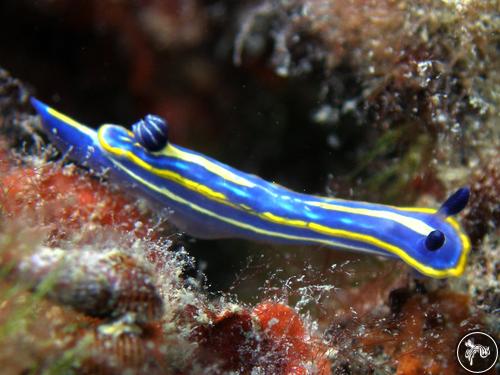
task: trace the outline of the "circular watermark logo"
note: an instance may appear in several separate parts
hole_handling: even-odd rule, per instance
[[[498,347],[496,342],[490,335],[478,331],[469,333],[462,338],[458,344],[456,352],[458,361],[463,368],[469,372],[478,374],[486,372],[495,366],[498,359]]]

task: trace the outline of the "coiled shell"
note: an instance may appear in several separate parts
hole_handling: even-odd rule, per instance
[[[70,306],[80,312],[95,317],[116,319],[128,314],[132,314],[135,321],[141,323],[155,320],[161,318],[163,311],[163,302],[160,294],[156,287],[152,273],[146,267],[131,256],[115,250],[108,251],[80,250],[66,250],[41,247],[38,252],[22,260],[17,267],[18,277],[28,283],[34,290],[48,280],[51,286],[47,294],[48,298],[62,305]]]

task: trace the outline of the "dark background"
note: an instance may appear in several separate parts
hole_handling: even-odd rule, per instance
[[[276,75],[268,61],[273,40],[264,40],[259,54],[243,60],[242,66],[235,66],[233,59],[234,46],[241,18],[232,2],[198,2],[199,12],[182,18],[179,2],[164,2],[172,6],[155,8],[162,18],[189,25],[203,24],[201,34],[194,38],[175,36],[173,42],[165,47],[156,45],[154,36],[146,32],[137,15],[142,2],[102,6],[96,1],[16,1],[2,0],[0,4],[0,65],[29,86],[34,95],[61,111],[93,127],[106,122],[128,125],[148,113],[157,113],[169,119],[173,142],[208,154],[233,166],[300,191],[318,194],[325,194],[329,173],[340,174],[350,170],[353,161],[352,152],[360,137],[353,121],[337,124],[340,146],[332,148],[328,143],[331,127],[312,121],[314,111],[322,104],[317,93],[320,88],[320,74],[313,71],[307,79],[285,79]],[[252,244],[239,240],[201,241],[186,237],[185,245],[205,272],[212,290],[227,290],[235,283],[244,289],[244,285],[234,279],[250,263],[260,264],[256,282],[260,283],[284,263],[286,267],[285,277],[313,260],[312,251],[316,254],[316,262],[328,268],[337,256],[325,250],[299,249],[292,255],[264,244]],[[342,253],[340,260],[350,256]]]

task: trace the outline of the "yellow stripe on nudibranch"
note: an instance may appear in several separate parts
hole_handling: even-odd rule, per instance
[[[183,198],[178,196],[167,189],[150,183],[132,171],[116,160],[111,160],[115,165],[131,177],[136,181],[172,200],[187,206],[196,211],[243,229],[249,230],[253,232],[273,237],[277,237],[287,239],[301,241],[311,241],[331,246],[346,247],[356,250],[365,250],[362,248],[358,248],[353,246],[349,246],[333,241],[323,240],[309,237],[289,235],[284,233],[263,229],[250,224],[223,216],[211,211]]]
[[[450,216],[444,220],[451,225],[459,236],[462,246],[463,250],[460,257],[459,261],[456,267],[453,268],[451,274],[455,276],[460,276],[464,272],[468,255],[471,249],[471,245],[470,240],[466,233],[462,229],[460,225],[457,220]]]
[[[216,191],[203,184],[188,179],[172,171],[159,169],[154,167],[137,156],[133,152],[119,148],[110,146],[101,134],[105,131],[105,125],[99,129],[98,138],[101,145],[104,149],[113,155],[126,158],[140,167],[160,177],[168,179],[179,184],[184,187],[197,192],[208,198],[235,208],[240,208],[239,205],[230,202],[224,194]],[[387,219],[396,221],[425,236],[433,230],[430,226],[419,220],[387,211],[383,211],[355,208],[319,202],[307,201],[306,203],[310,205],[332,210]],[[232,173],[209,161],[204,160],[201,156],[188,154],[170,145],[160,153],[166,155],[179,157],[183,160],[196,161],[200,165],[204,167],[211,164],[217,167],[219,172],[223,170],[228,173]],[[279,217],[268,212],[264,213],[255,213],[259,217],[290,226],[299,227],[304,227],[299,221],[280,217]],[[168,148],[176,151],[167,151]],[[312,226],[304,226],[312,229]],[[186,155],[192,156],[188,159]],[[321,234],[325,231],[319,231]]]
[[[456,267],[445,270],[441,270],[435,269],[424,264],[412,257],[403,249],[388,243],[372,236],[355,232],[333,228],[312,222],[307,222],[299,220],[291,220],[277,216],[271,213],[267,212],[261,215],[275,223],[303,228],[308,228],[318,233],[329,235],[335,237],[358,241],[376,246],[400,257],[407,263],[426,275],[441,278],[446,277],[450,274],[457,276],[461,275],[464,271],[467,253],[463,253]],[[460,232],[460,236],[463,244],[468,245],[468,237]],[[459,230],[458,223],[455,222],[456,226],[452,225]]]
[[[396,210],[407,212],[413,212],[429,214],[434,214],[438,212],[438,210],[434,208],[420,207],[406,207],[390,206],[390,205],[388,206]]]
[[[183,151],[169,143],[163,150],[152,154],[162,155],[170,157],[175,158],[195,164],[196,164],[221,177],[233,183],[237,184],[241,186],[249,187],[253,187],[256,185],[248,180],[239,176],[202,156],[190,153]]]
[[[222,193],[216,191],[201,183],[188,179],[177,173],[168,170],[155,168],[150,164],[146,162],[134,154],[133,152],[116,147],[110,146],[103,137],[103,133],[107,125],[100,127],[97,136],[101,147],[112,155],[119,157],[124,157],[140,167],[141,168],[155,175],[169,180],[189,189],[197,192],[210,199],[216,200],[220,202],[223,201],[227,201],[227,197]]]
[[[317,231],[334,231],[342,238],[356,239],[362,242],[369,243],[384,249],[398,256],[409,265],[417,269],[425,275],[437,278],[443,278],[451,275],[455,276],[459,276],[463,273],[468,249],[462,253],[460,260],[456,267],[451,268],[444,270],[438,270],[420,262],[410,256],[402,249],[370,236],[365,235],[354,232],[343,231],[330,228],[314,223],[309,223],[296,220],[291,220],[277,216],[268,212],[258,215],[270,220],[274,220],[278,223],[284,224],[285,223],[299,225],[305,224],[310,228]],[[177,202],[187,206],[196,211],[219,220],[233,225],[237,227],[268,236],[300,241],[305,241],[355,250],[365,250],[364,248],[346,245],[345,243],[338,243],[334,241],[302,236],[296,236],[274,231],[263,229],[250,224],[220,215],[176,195],[167,189],[150,183],[133,172],[117,161],[113,160],[115,165],[135,180],[162,195]],[[339,235],[344,233],[345,237]]]
[[[66,124],[77,129],[77,130],[82,132],[91,137],[94,137],[94,131],[90,129],[84,125],[79,123],[73,119],[59,112],[52,108],[48,107],[47,110],[48,113]]]
[[[435,269],[418,261],[402,249],[372,236],[356,232],[333,228],[312,222],[290,219],[275,215],[269,212],[261,213],[246,209],[232,202],[222,193],[216,191],[203,184],[190,180],[176,173],[166,170],[158,169],[136,156],[132,151],[110,146],[103,137],[102,133],[106,129],[102,126],[98,133],[99,144],[110,154],[120,157],[124,157],[140,167],[156,175],[170,180],[179,184],[184,187],[197,192],[205,197],[235,208],[242,209],[246,212],[271,222],[292,227],[307,229],[334,237],[353,240],[372,245],[398,256],[406,262],[424,274],[434,277],[446,277],[451,274],[460,275],[463,271],[465,264],[465,257],[463,253],[456,268],[441,270]],[[118,167],[137,181],[151,189],[177,202],[184,204],[197,211],[244,229],[250,230],[256,233],[288,239],[307,241],[333,246],[346,247],[346,244],[315,238],[288,235],[284,233],[266,230],[240,221],[222,216],[177,196],[168,190],[154,185],[134,173],[117,161],[112,160]],[[366,209],[352,208],[324,203],[318,205],[346,212],[382,218],[401,219],[410,225],[410,229],[424,231],[417,225],[411,226],[411,218],[402,217],[387,211],[379,211]],[[427,234],[433,229],[429,227],[424,234]],[[351,246],[352,249],[364,249]],[[207,163],[201,163],[204,167]]]

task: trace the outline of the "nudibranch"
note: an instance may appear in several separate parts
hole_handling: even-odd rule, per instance
[[[168,125],[161,117],[149,115],[132,126],[132,131],[118,125],[103,124],[97,130],[87,127],[33,98],[32,103],[42,119],[43,127],[51,141],[70,159],[99,173],[106,173],[115,180],[142,193],[170,210],[169,219],[180,229],[197,238],[238,238],[277,243],[320,245],[336,249],[343,249],[399,258],[424,275],[437,278],[459,276],[463,273],[470,248],[470,240],[453,217],[465,207],[469,198],[469,189],[461,188],[447,199],[439,209],[401,207],[315,196],[294,192],[279,185],[240,171],[204,155],[173,144],[168,139]]]

